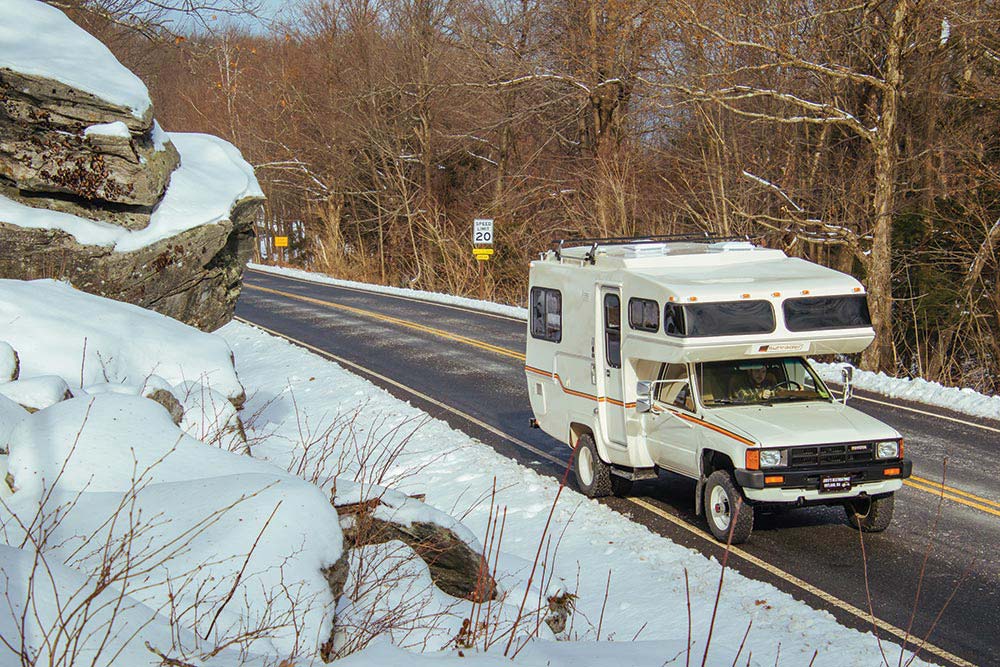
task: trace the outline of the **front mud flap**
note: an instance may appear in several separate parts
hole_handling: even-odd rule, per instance
[[[704,487],[707,481],[707,477],[701,475],[696,483],[695,496],[695,512],[696,516],[703,516],[704,512],[703,501],[703,493]]]

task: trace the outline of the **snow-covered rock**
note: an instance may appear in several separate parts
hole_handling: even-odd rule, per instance
[[[0,384],[0,394],[32,412],[45,408],[72,397],[72,394],[67,384],[61,377],[53,375],[43,375]]]
[[[0,280],[0,327],[5,338],[20,354],[22,377],[57,375],[79,386],[81,376],[85,387],[107,382],[145,386],[154,374],[169,386],[194,381],[204,384],[237,404],[243,400],[244,392],[234,370],[230,348],[224,340],[213,334],[208,334],[149,310],[84,293],[62,283],[50,280],[29,281]]]
[[[0,341],[0,382],[6,382],[18,379],[19,373],[19,358],[16,352],[10,344],[4,341]]]
[[[172,393],[179,401],[183,416],[178,424],[185,433],[203,442],[219,446],[230,451],[239,451],[245,446],[246,440],[243,425],[235,408],[225,395],[200,382],[188,381],[173,387]]]
[[[7,452],[9,435],[30,413],[17,403],[3,395],[0,395],[0,453],[5,455]]]
[[[127,553],[129,561],[113,561],[111,569],[131,567],[117,582],[124,593],[151,609],[166,610],[178,623],[196,630],[203,637],[230,637],[255,628],[266,628],[263,639],[246,642],[252,652],[287,656],[316,647],[331,635],[335,601],[323,571],[341,559],[343,543],[337,515],[326,495],[317,487],[267,463],[209,446],[183,434],[160,407],[145,398],[111,393],[69,400],[24,418],[11,434],[8,464],[15,492],[6,504],[20,521],[3,520],[2,535],[12,546],[25,544],[23,525],[40,526],[35,517],[62,517],[45,526],[47,562],[65,564],[88,576],[105,571],[116,553]]]
[[[36,0],[10,0],[0,4],[0,99],[4,99],[4,112],[0,114],[0,272],[0,277],[56,277],[71,280],[79,289],[152,308],[210,331],[229,320],[238,295],[241,271],[252,251],[252,226],[264,196],[249,165],[233,145],[210,135],[164,133],[154,119],[145,86],[113,57],[105,47],[52,6]]]

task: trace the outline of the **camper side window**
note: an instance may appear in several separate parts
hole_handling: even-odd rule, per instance
[[[659,328],[659,307],[657,302],[653,300],[638,298],[630,298],[629,303],[629,323],[631,328],[637,330],[653,332],[657,332]]]
[[[608,365],[614,368],[621,368],[621,324],[620,299],[617,294],[606,294],[604,298],[605,340],[606,357]]]
[[[535,338],[557,343],[561,341],[561,293],[556,289],[533,287],[530,294],[531,306],[531,335]]]

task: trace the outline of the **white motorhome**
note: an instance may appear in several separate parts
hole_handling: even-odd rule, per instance
[[[911,473],[911,462],[903,458],[903,439],[893,428],[847,405],[851,378],[845,373],[845,399],[837,401],[807,360],[808,356],[862,352],[874,339],[864,288],[855,278],[825,267],[745,242],[655,236],[643,240],[591,239],[559,243],[531,265],[525,372],[535,425],[572,447],[576,484],[589,497],[626,493],[634,480],[656,478],[660,469],[696,479],[695,506],[719,541],[744,542],[752,532],[754,509],[762,505],[844,505],[851,524],[871,532],[884,530],[892,520],[893,494]]]

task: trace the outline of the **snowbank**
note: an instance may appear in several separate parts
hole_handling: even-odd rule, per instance
[[[260,640],[248,639],[245,646],[254,654],[292,656],[321,644],[331,634],[334,599],[322,570],[338,561],[344,549],[337,514],[321,489],[267,463],[206,445],[180,432],[160,405],[144,398],[110,393],[65,401],[22,420],[9,437],[9,470],[16,491],[6,507],[19,521],[3,521],[3,535],[9,545],[23,544],[27,536],[21,527],[31,525],[46,534],[45,562],[64,564],[85,575],[110,570],[119,574],[116,584],[129,597],[218,642],[258,628],[269,629]],[[204,642],[183,648],[191,652],[211,645]]]
[[[231,399],[238,400],[243,396],[243,389],[232,365],[230,348],[221,337],[202,332],[160,314],[131,305],[80,292],[63,283],[49,280],[28,281],[0,280],[0,339],[10,344],[19,354],[22,378],[44,375],[57,375],[69,382],[71,387],[85,386],[109,381],[142,385],[147,377],[156,374],[174,385],[193,380],[201,382]]]
[[[171,175],[169,186],[151,216],[148,226],[140,230],[129,230],[119,226],[52,210],[30,207],[0,195],[0,220],[20,227],[40,229],[55,229],[68,233],[83,245],[112,246],[119,252],[133,251],[201,225],[214,224],[228,219],[235,204],[243,199],[264,196],[251,167],[232,144],[211,135],[188,133],[164,133],[176,147],[181,157],[181,164]]]
[[[92,94],[113,104],[130,109],[136,118],[143,118],[151,107],[148,90],[141,80],[121,64],[101,42],[81,29],[56,8],[36,0],[5,0],[0,6],[0,67],[24,74],[48,78]]]
[[[968,388],[947,387],[935,382],[930,382],[921,378],[899,378],[891,377],[881,372],[875,373],[855,368],[853,372],[853,384],[855,388],[883,395],[892,398],[899,398],[925,404],[947,408],[957,412],[996,420],[1000,420],[1000,396],[985,395]],[[842,383],[841,369],[848,364],[838,363],[822,363],[811,361],[824,380],[838,384]]]

